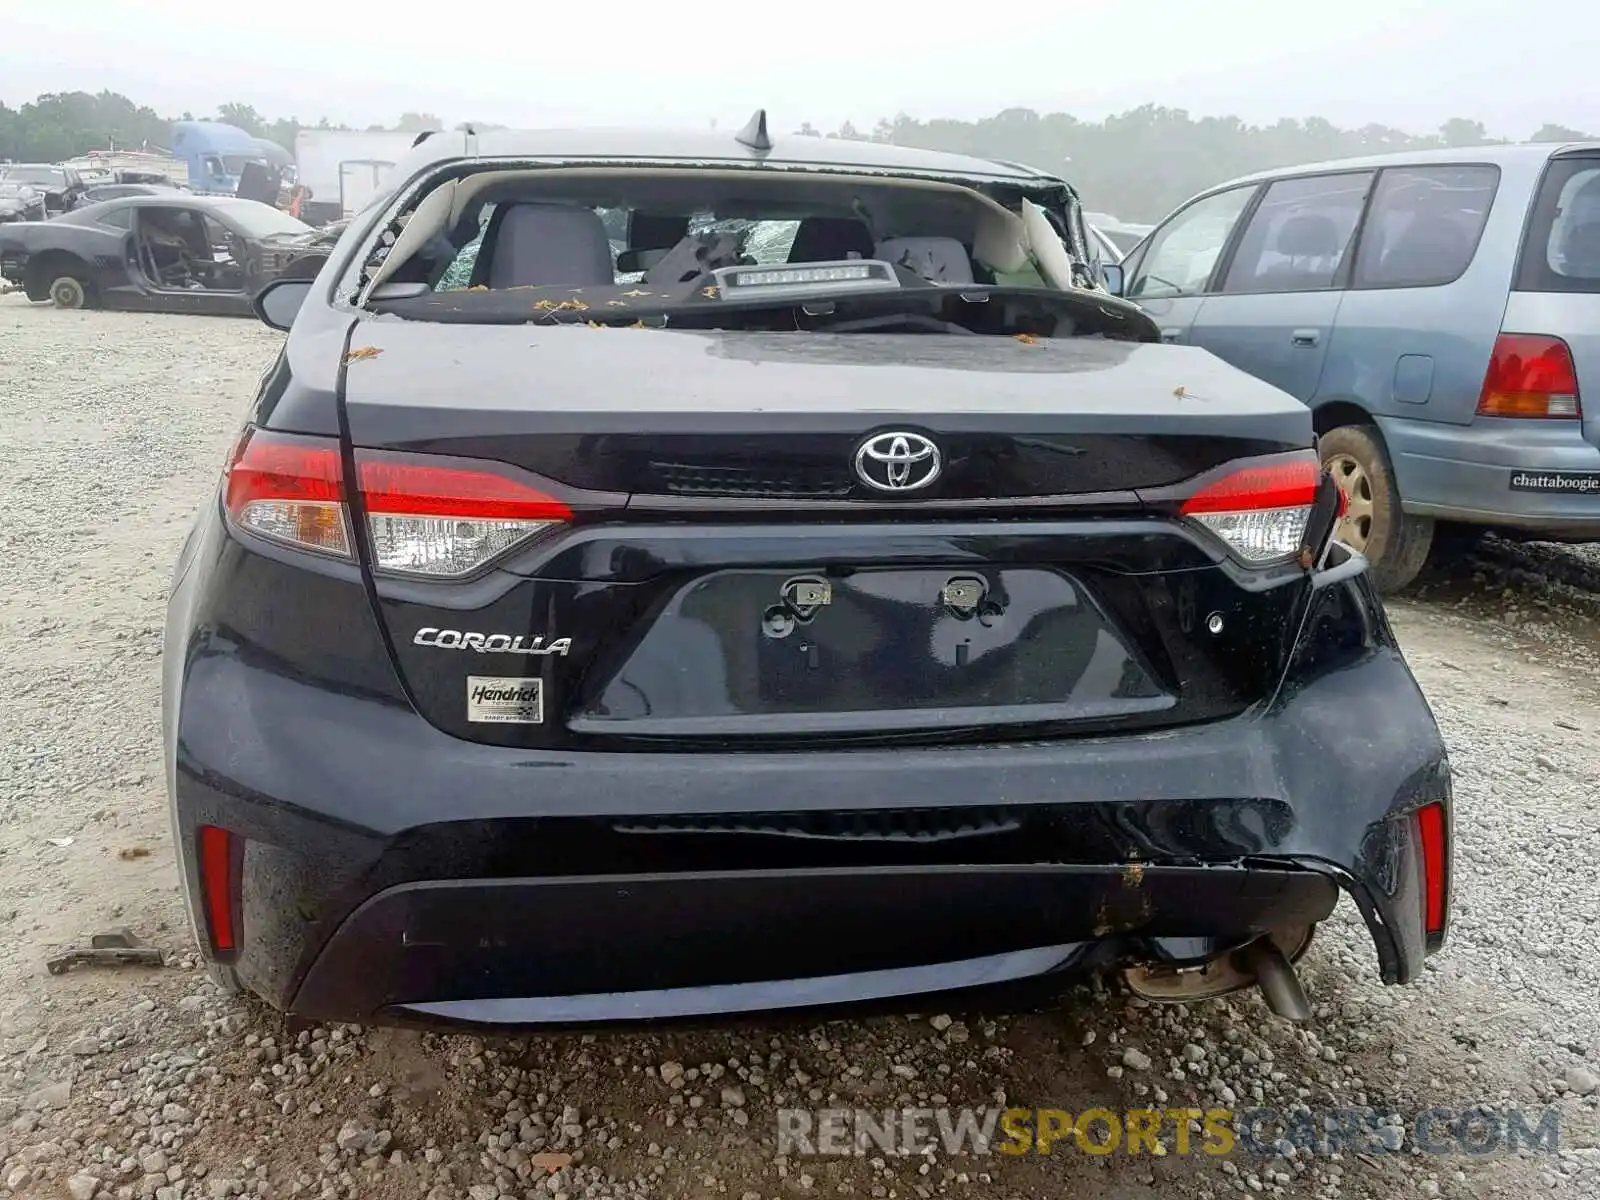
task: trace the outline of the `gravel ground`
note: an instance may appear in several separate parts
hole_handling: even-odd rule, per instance
[[[936,1196],[1216,1197],[1235,1192],[1324,1197],[1600,1195],[1600,877],[1598,559],[1585,551],[1489,544],[1393,608],[1394,620],[1449,740],[1458,776],[1458,912],[1449,948],[1413,988],[1381,988],[1369,939],[1346,906],[1324,927],[1303,968],[1320,1020],[1304,1031],[1273,1019],[1254,994],[1185,1008],[1145,1008],[1117,990],[1085,985],[1058,1011],[1031,1014],[935,1013],[819,1023],[765,1021],[728,1029],[485,1041],[343,1028],[303,1029],[211,989],[188,955],[166,832],[157,725],[162,612],[170,562],[279,339],[253,322],[54,311],[0,298],[0,476],[6,488],[0,547],[0,931],[0,1196],[175,1200],[228,1196],[424,1198]],[[1365,1151],[1284,1148],[1284,1154],[1086,1155],[1067,1138],[1047,1154],[777,1155],[778,1107],[950,1105],[1068,1108],[1267,1106],[1315,1112],[1367,1106],[1409,1118],[1432,1107],[1557,1114],[1560,1151],[1423,1154],[1399,1128]],[[170,951],[166,967],[46,974],[48,955],[124,925]]]

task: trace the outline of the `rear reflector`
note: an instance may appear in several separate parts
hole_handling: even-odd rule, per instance
[[[211,946],[218,951],[236,950],[232,880],[232,839],[228,831],[219,827],[203,825],[198,828],[200,872]]]
[[[1240,467],[1200,488],[1180,507],[1183,515],[1199,523],[1224,542],[1240,559],[1257,566],[1295,555],[1300,548],[1320,477],[1320,467],[1313,451],[1302,456]]]
[[[382,571],[431,578],[463,577],[536,533],[572,518],[570,506],[534,487],[502,464],[358,449],[355,453],[356,475],[375,567]],[[276,433],[249,427],[238,441],[226,471],[225,508],[234,525],[274,542],[350,560],[356,557],[338,439]]]
[[[1431,935],[1443,931],[1446,910],[1447,865],[1444,810],[1442,804],[1432,803],[1420,808],[1417,813],[1424,872],[1424,930]]]
[[[1497,338],[1486,374],[1477,410],[1479,416],[1532,419],[1575,419],[1582,416],[1575,368],[1569,347],[1559,338],[1541,335],[1521,334],[1502,334]]]

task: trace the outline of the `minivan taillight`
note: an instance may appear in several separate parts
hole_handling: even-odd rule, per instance
[[[1300,549],[1321,476],[1319,463],[1314,451],[1265,463],[1243,465],[1202,486],[1181,505],[1181,514],[1205,527],[1248,564],[1262,565],[1295,555]]]
[[[492,462],[359,449],[354,452],[359,508],[363,511],[375,569],[389,573],[444,579],[465,576],[522,541],[572,517],[570,506],[521,478],[515,469]],[[346,487],[338,439],[278,433],[251,427],[245,431],[231,456],[226,476],[225,505],[230,520],[239,528],[283,545],[353,560],[352,509]]]
[[[1561,338],[1543,335],[1502,333],[1497,338],[1486,373],[1476,414],[1487,417],[1549,419],[1574,419],[1582,417],[1575,366],[1569,347]]]

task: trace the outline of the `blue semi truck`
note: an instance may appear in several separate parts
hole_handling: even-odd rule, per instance
[[[268,169],[279,169],[267,147],[273,145],[253,137],[238,127],[220,122],[202,121],[181,121],[173,123],[171,155],[187,167],[189,189],[197,194],[222,195],[237,195],[241,175],[248,164],[254,163]],[[286,159],[287,152],[277,148]]]

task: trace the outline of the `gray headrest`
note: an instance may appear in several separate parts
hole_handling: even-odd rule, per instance
[[[1277,253],[1293,257],[1320,257],[1337,255],[1341,248],[1338,230],[1331,218],[1318,214],[1302,214],[1289,218],[1277,232],[1274,248]]]
[[[575,287],[611,284],[614,278],[609,241],[603,221],[592,209],[568,205],[518,202],[508,208],[500,220],[487,282],[493,290],[513,287],[562,285]]]
[[[1570,273],[1590,277],[1600,272],[1600,222],[1592,221],[1571,227],[1562,241],[1561,252],[1563,262]]]
[[[1471,251],[1471,239],[1457,223],[1447,218],[1417,216],[1394,239],[1380,260],[1378,276],[1386,282],[1423,281],[1451,275],[1462,268]]]

